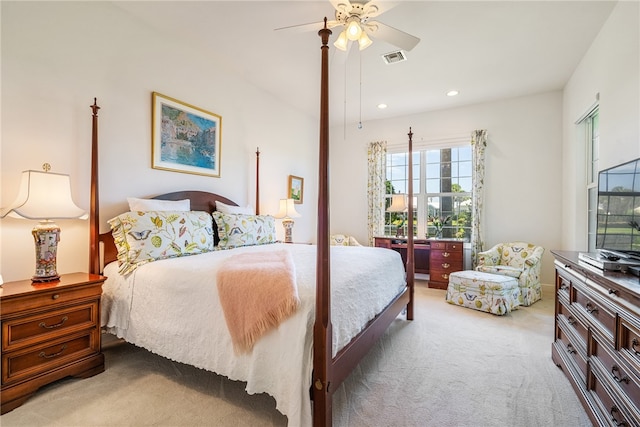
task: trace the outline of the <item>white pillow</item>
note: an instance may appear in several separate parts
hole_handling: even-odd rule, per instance
[[[216,211],[227,214],[239,214],[254,215],[255,213],[253,206],[247,205],[246,207],[234,206],[223,203],[219,201],[216,201]]]
[[[128,200],[130,211],[134,212],[137,211],[143,212],[154,211],[190,211],[190,199],[186,199],[177,201],[152,199],[142,199],[130,197],[126,199]]]

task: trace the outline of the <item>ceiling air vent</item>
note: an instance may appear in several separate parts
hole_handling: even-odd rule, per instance
[[[399,51],[395,51],[384,54],[382,56],[386,64],[391,64],[406,61],[407,59],[406,53],[401,50],[397,50]]]

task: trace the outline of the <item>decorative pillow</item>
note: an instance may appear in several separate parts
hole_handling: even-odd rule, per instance
[[[136,211],[122,214],[108,221],[110,225],[118,253],[119,269],[120,274],[126,275],[134,271],[137,267],[146,263],[161,259],[204,253],[213,250],[213,236],[212,219],[208,212],[194,211],[152,211],[146,212]]]
[[[241,214],[254,215],[256,210],[250,205],[245,206],[247,207],[234,206],[223,203],[219,201],[216,201],[216,211],[223,213],[230,214]]]
[[[145,212],[150,211],[190,211],[190,200],[186,199],[177,201],[150,199],[142,199],[130,197],[127,200],[129,204],[130,211],[134,212],[137,211]]]
[[[212,215],[213,219],[217,225],[219,240],[218,247],[222,249],[229,249],[237,247],[246,246],[275,243],[276,239],[275,224],[275,217],[268,215],[227,214],[215,211]]]
[[[341,234],[330,235],[330,245],[335,246],[349,246],[349,240],[348,236]]]

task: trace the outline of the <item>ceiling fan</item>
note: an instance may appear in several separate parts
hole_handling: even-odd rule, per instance
[[[327,28],[344,27],[334,45],[339,49],[346,52],[350,41],[357,42],[361,51],[372,44],[370,36],[375,39],[380,39],[409,52],[420,42],[419,38],[387,25],[382,22],[371,20],[384,12],[383,8],[375,0],[367,1],[330,0],[335,9],[335,20],[327,21]],[[295,30],[302,31],[319,29],[324,26],[324,22],[314,23],[280,28],[276,30]]]

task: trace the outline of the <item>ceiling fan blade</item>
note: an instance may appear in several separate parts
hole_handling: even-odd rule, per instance
[[[277,28],[273,31],[283,31],[299,33],[313,31],[318,31],[324,27],[324,22],[313,22],[315,23],[302,24],[284,27]],[[332,28],[342,24],[334,20],[330,21],[327,21],[327,28]]]
[[[330,0],[330,1],[335,10],[338,11],[345,13],[347,13],[352,10],[352,6],[349,0]]]
[[[409,51],[413,49],[420,41],[419,38],[392,27],[377,21],[371,21],[363,25],[366,32],[373,37],[387,42],[404,50]]]

